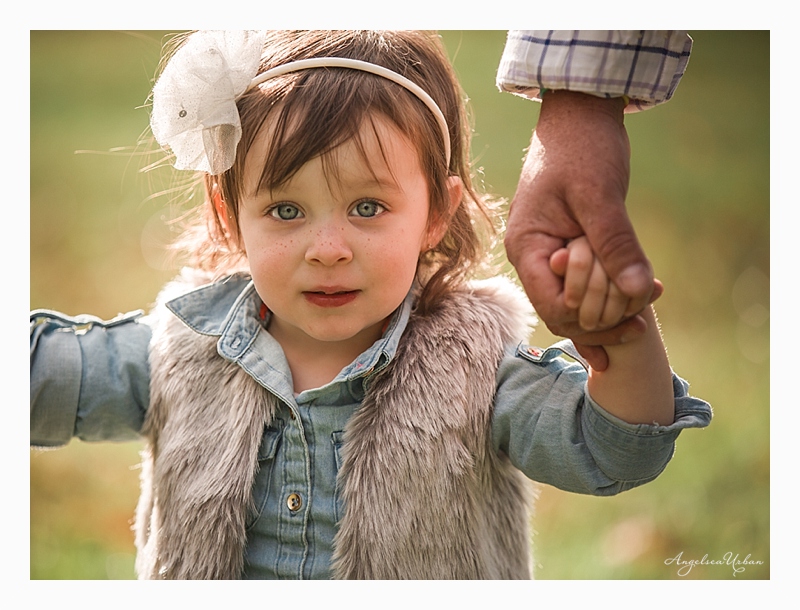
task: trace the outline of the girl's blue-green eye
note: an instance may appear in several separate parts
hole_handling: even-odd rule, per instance
[[[294,204],[278,204],[269,210],[269,215],[281,220],[292,220],[301,217],[302,215],[299,209]]]
[[[353,214],[362,217],[372,217],[378,215],[384,209],[382,205],[372,200],[364,200],[357,203],[353,209]]]

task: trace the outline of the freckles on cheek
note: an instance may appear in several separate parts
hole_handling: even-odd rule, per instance
[[[264,254],[270,256],[285,256],[291,252],[293,247],[293,240],[289,239],[287,240],[269,240],[261,244]]]
[[[256,266],[262,267],[267,266],[275,266],[288,259],[292,255],[293,249],[292,240],[271,240],[255,244],[251,244],[247,251],[247,255],[250,262],[251,267]]]

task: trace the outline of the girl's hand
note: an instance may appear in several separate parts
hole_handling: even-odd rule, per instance
[[[550,266],[554,273],[564,278],[563,296],[565,305],[570,309],[578,310],[579,325],[587,331],[600,330],[616,326],[626,318],[625,314],[631,300],[621,292],[608,276],[592,250],[586,237],[582,236],[569,242],[567,246],[554,252],[550,259]],[[659,294],[663,291],[663,287],[659,281],[655,280]]]
[[[573,339],[576,349],[588,361],[590,368],[587,385],[590,394],[601,407],[613,415],[629,423],[636,424],[658,423],[666,426],[674,421],[674,401],[671,372],[653,310],[649,306],[638,315],[646,327],[645,332],[624,343],[587,346]],[[573,240],[550,256],[550,265],[553,273],[563,279],[563,299],[567,309],[577,313],[580,326],[588,330],[601,330],[603,326],[614,326],[624,319],[629,300],[613,284],[592,250],[586,237],[582,236]],[[661,294],[664,288],[658,280],[654,280],[654,293]],[[600,358],[599,350],[603,351],[604,358]]]

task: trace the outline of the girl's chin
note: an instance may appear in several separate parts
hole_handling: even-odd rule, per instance
[[[324,343],[334,343],[355,342],[366,344],[365,350],[381,337],[383,332],[384,324],[383,320],[365,326],[362,324],[356,324],[352,325],[344,324],[342,320],[330,320],[328,324],[322,324],[306,327],[303,330],[308,337],[314,340]]]
[[[370,341],[370,344],[381,337],[380,326],[376,331],[374,327],[369,327],[350,330],[340,329],[316,329],[306,331],[307,336],[312,339],[324,343],[334,343],[363,342]]]

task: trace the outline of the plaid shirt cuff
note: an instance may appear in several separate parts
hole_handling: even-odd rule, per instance
[[[502,90],[540,101],[540,89],[564,89],[592,94],[601,97],[616,97],[627,96],[630,100],[625,112],[635,112],[666,102],[671,98],[686,68],[692,47],[692,40],[685,31],[650,31],[510,30],[497,75],[497,86]]]

